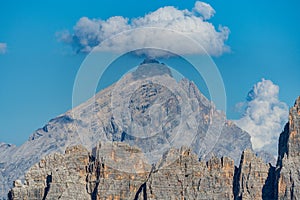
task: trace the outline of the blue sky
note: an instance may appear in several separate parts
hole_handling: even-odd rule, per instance
[[[82,17],[107,19],[113,16],[121,16],[129,18],[141,17],[164,6],[173,6],[181,10],[193,8],[195,1],[184,0],[144,1],[103,1],[50,1],[2,1],[0,16],[0,42],[7,45],[6,52],[0,53],[0,142],[13,143],[19,145],[25,141],[33,131],[47,123],[50,119],[72,108],[72,89],[77,71],[86,54],[75,54],[69,46],[58,41],[56,35],[57,31],[66,30],[71,31],[76,22]],[[300,5],[299,1],[243,1],[231,0],[227,1],[206,1],[215,9],[216,14],[208,21],[218,27],[219,24],[226,26],[230,29],[229,39],[225,42],[232,51],[213,58],[221,73],[225,84],[227,96],[227,114],[229,119],[238,119],[241,114],[235,111],[235,105],[240,102],[244,102],[248,92],[253,86],[263,78],[270,80],[280,88],[279,99],[291,107],[296,98],[300,93],[300,39],[299,35],[300,29],[299,23],[300,15],[298,9]]]

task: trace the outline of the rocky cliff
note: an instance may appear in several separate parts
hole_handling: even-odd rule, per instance
[[[279,141],[279,153],[277,167],[277,187],[276,187],[278,194],[278,199],[300,199],[300,96],[296,101],[294,107],[290,108],[289,120],[288,124],[285,126],[285,130],[281,133]]]
[[[275,168],[269,164],[264,163],[261,158],[256,157],[254,153],[249,150],[245,150],[242,155],[241,160],[239,167],[236,172],[236,179],[237,187],[235,188],[236,192],[236,199],[274,199]]]
[[[170,149],[164,153],[160,159],[154,164],[149,163],[144,153],[140,148],[131,146],[122,142],[105,143],[101,142],[90,153],[82,146],[69,147],[64,154],[54,154],[46,157],[28,171],[24,183],[19,180],[14,182],[14,187],[9,194],[9,198],[13,200],[18,199],[123,199],[227,199],[260,199],[269,200],[278,199],[287,200],[300,198],[300,178],[299,174],[300,154],[299,141],[300,125],[300,96],[291,110],[289,122],[280,137],[278,160],[276,168],[265,163],[250,150],[246,150],[242,153],[239,166],[235,166],[233,160],[227,157],[219,158],[213,155],[208,161],[199,161],[198,155],[193,152],[190,148]]]
[[[146,162],[140,149],[128,145],[128,144],[115,142],[111,144],[106,144],[100,143],[94,152],[89,154],[82,146],[76,146],[67,149],[65,154],[55,154],[48,156],[30,169],[26,175],[24,185],[20,180],[14,181],[14,187],[9,194],[9,199],[234,199],[233,190],[234,164],[233,159],[212,157],[208,162],[200,162],[196,154],[192,153],[191,150],[183,147],[180,150],[170,149],[159,162],[152,166]]]
[[[133,146],[137,146],[143,152],[145,157],[150,164],[157,163],[163,153],[172,148],[179,148],[186,145],[202,160],[208,160],[214,155],[218,157],[226,156],[230,157],[238,164],[242,150],[252,149],[249,134],[242,130],[233,123],[227,120],[224,114],[216,109],[213,103],[203,96],[194,83],[186,79],[177,82],[172,76],[170,69],[161,63],[146,60],[133,72],[126,75],[119,81],[113,85],[101,91],[88,101],[65,113],[51,120],[42,128],[35,131],[26,143],[18,147],[0,144],[0,198],[5,196],[15,179],[25,180],[24,173],[33,165],[44,157],[55,152],[63,153],[67,147],[81,144],[90,151],[97,145],[98,141],[108,142],[115,141],[123,142]]]
[[[13,192],[8,195],[10,199],[46,199],[88,199],[88,195],[86,192],[86,186],[87,170],[86,168],[89,162],[89,153],[84,147],[80,146],[74,146],[66,149],[65,154],[55,153],[51,155],[47,156],[38,163],[33,166],[25,175],[25,184],[22,184],[21,180],[14,181],[14,187]]]

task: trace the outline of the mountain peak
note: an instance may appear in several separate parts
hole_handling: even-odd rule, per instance
[[[159,64],[161,63],[157,60],[153,58],[148,58],[150,57],[144,59],[144,60],[140,65],[146,64],[157,63],[155,64]]]
[[[281,162],[284,156],[291,157],[299,156],[300,146],[300,95],[296,100],[294,105],[291,109],[290,107],[289,116],[289,121],[286,125],[283,132],[280,134],[279,143],[279,162]]]
[[[241,152],[246,148],[251,148],[250,135],[234,125],[227,126],[225,115],[215,109],[212,103],[204,97],[193,83],[187,80],[177,82],[173,77],[169,67],[153,59],[146,59],[139,65],[135,71],[127,74],[115,84],[101,91],[91,99],[50,121],[47,125],[33,133],[33,138],[21,146],[8,151],[4,154],[0,152],[0,179],[3,186],[0,192],[7,191],[12,186],[11,180],[17,179],[35,163],[52,152],[62,152],[67,146],[80,144],[90,150],[100,141],[107,142],[124,142],[131,146],[136,146],[142,150],[149,164],[155,164],[168,149],[186,146],[191,148],[198,158],[206,161],[213,152],[217,157],[226,156],[232,157],[238,164]],[[118,151],[115,151],[112,160],[118,159]],[[121,170],[124,165],[121,164],[117,166]],[[171,157],[175,161],[177,157]]]
[[[138,67],[132,74],[134,79],[137,79],[151,77],[162,75],[168,75],[173,78],[170,68],[156,60],[151,58],[146,58]]]
[[[300,96],[298,96],[298,98],[296,100],[294,106],[296,110],[297,108],[297,111],[300,111]]]
[[[288,155],[291,156],[299,156],[300,144],[300,129],[299,131],[300,123],[300,97],[298,97],[295,102],[294,107],[293,106],[290,110],[289,117],[289,136]]]

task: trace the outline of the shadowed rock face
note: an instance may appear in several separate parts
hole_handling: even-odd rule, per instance
[[[279,142],[279,153],[277,165],[277,187],[276,187],[278,194],[278,199],[300,199],[300,96],[296,101],[294,107],[290,108],[289,121],[280,137]]]
[[[24,173],[42,158],[54,152],[63,153],[67,147],[80,144],[90,151],[97,145],[98,141],[108,142],[113,141],[120,141],[139,148],[149,164],[157,163],[163,154],[171,148],[179,148],[187,145],[195,155],[202,160],[208,160],[214,156],[218,157],[227,156],[232,158],[235,163],[239,163],[241,152],[246,149],[251,149],[250,135],[226,119],[225,115],[216,109],[214,105],[202,95],[193,82],[186,79],[177,82],[172,76],[169,68],[164,65],[152,60],[148,60],[141,64],[136,71],[125,75],[120,81],[96,94],[95,97],[62,115],[55,118],[42,128],[35,131],[26,143],[19,147],[5,147],[5,152],[0,152],[0,196],[5,197],[14,180],[18,179],[25,180]]]
[[[236,176],[237,180],[234,180],[237,182],[236,195],[237,199],[274,199],[274,191],[275,181],[274,183],[275,174],[274,172],[275,168],[270,165],[263,162],[261,158],[256,157],[254,153],[249,150],[243,152],[239,168],[238,168]]]

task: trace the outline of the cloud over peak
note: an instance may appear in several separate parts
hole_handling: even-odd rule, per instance
[[[5,54],[7,50],[7,44],[5,43],[0,43],[0,54]]]
[[[111,38],[116,35],[127,31],[144,28],[156,28],[172,30],[192,39],[197,42],[202,46],[201,50],[193,50],[189,49],[188,45],[181,45],[176,36],[168,35],[167,36],[162,33],[158,33],[158,30],[147,30],[148,35],[144,35],[142,31],[138,32],[133,35],[125,37],[118,41],[111,41],[110,46],[112,51],[119,49],[131,51],[136,46],[145,45],[145,48],[154,42],[159,41],[164,48],[171,50],[179,50],[186,54],[204,54],[206,53],[217,56],[229,51],[229,48],[225,43],[228,38],[230,30],[226,27],[220,26],[216,29],[214,25],[206,20],[215,14],[214,9],[208,4],[197,1],[192,11],[186,9],[180,10],[172,6],[168,6],[160,8],[153,12],[149,13],[144,16],[130,19],[119,16],[114,16],[106,20],[98,19],[91,19],[87,17],[81,17],[73,28],[73,32],[65,31],[58,33],[59,39],[63,42],[72,46],[77,53],[84,52],[90,52],[93,48],[102,43],[107,39]]]
[[[279,86],[274,84],[272,81],[268,80],[262,79],[263,80],[254,85],[248,94],[247,100],[244,104],[245,108],[244,114],[242,118],[236,121],[237,125],[247,131],[251,136],[252,145],[255,150],[264,150],[273,154],[273,155],[277,155],[277,143],[279,135],[282,131],[284,126],[288,119],[288,107],[285,103],[280,101],[278,97],[279,91]]]

